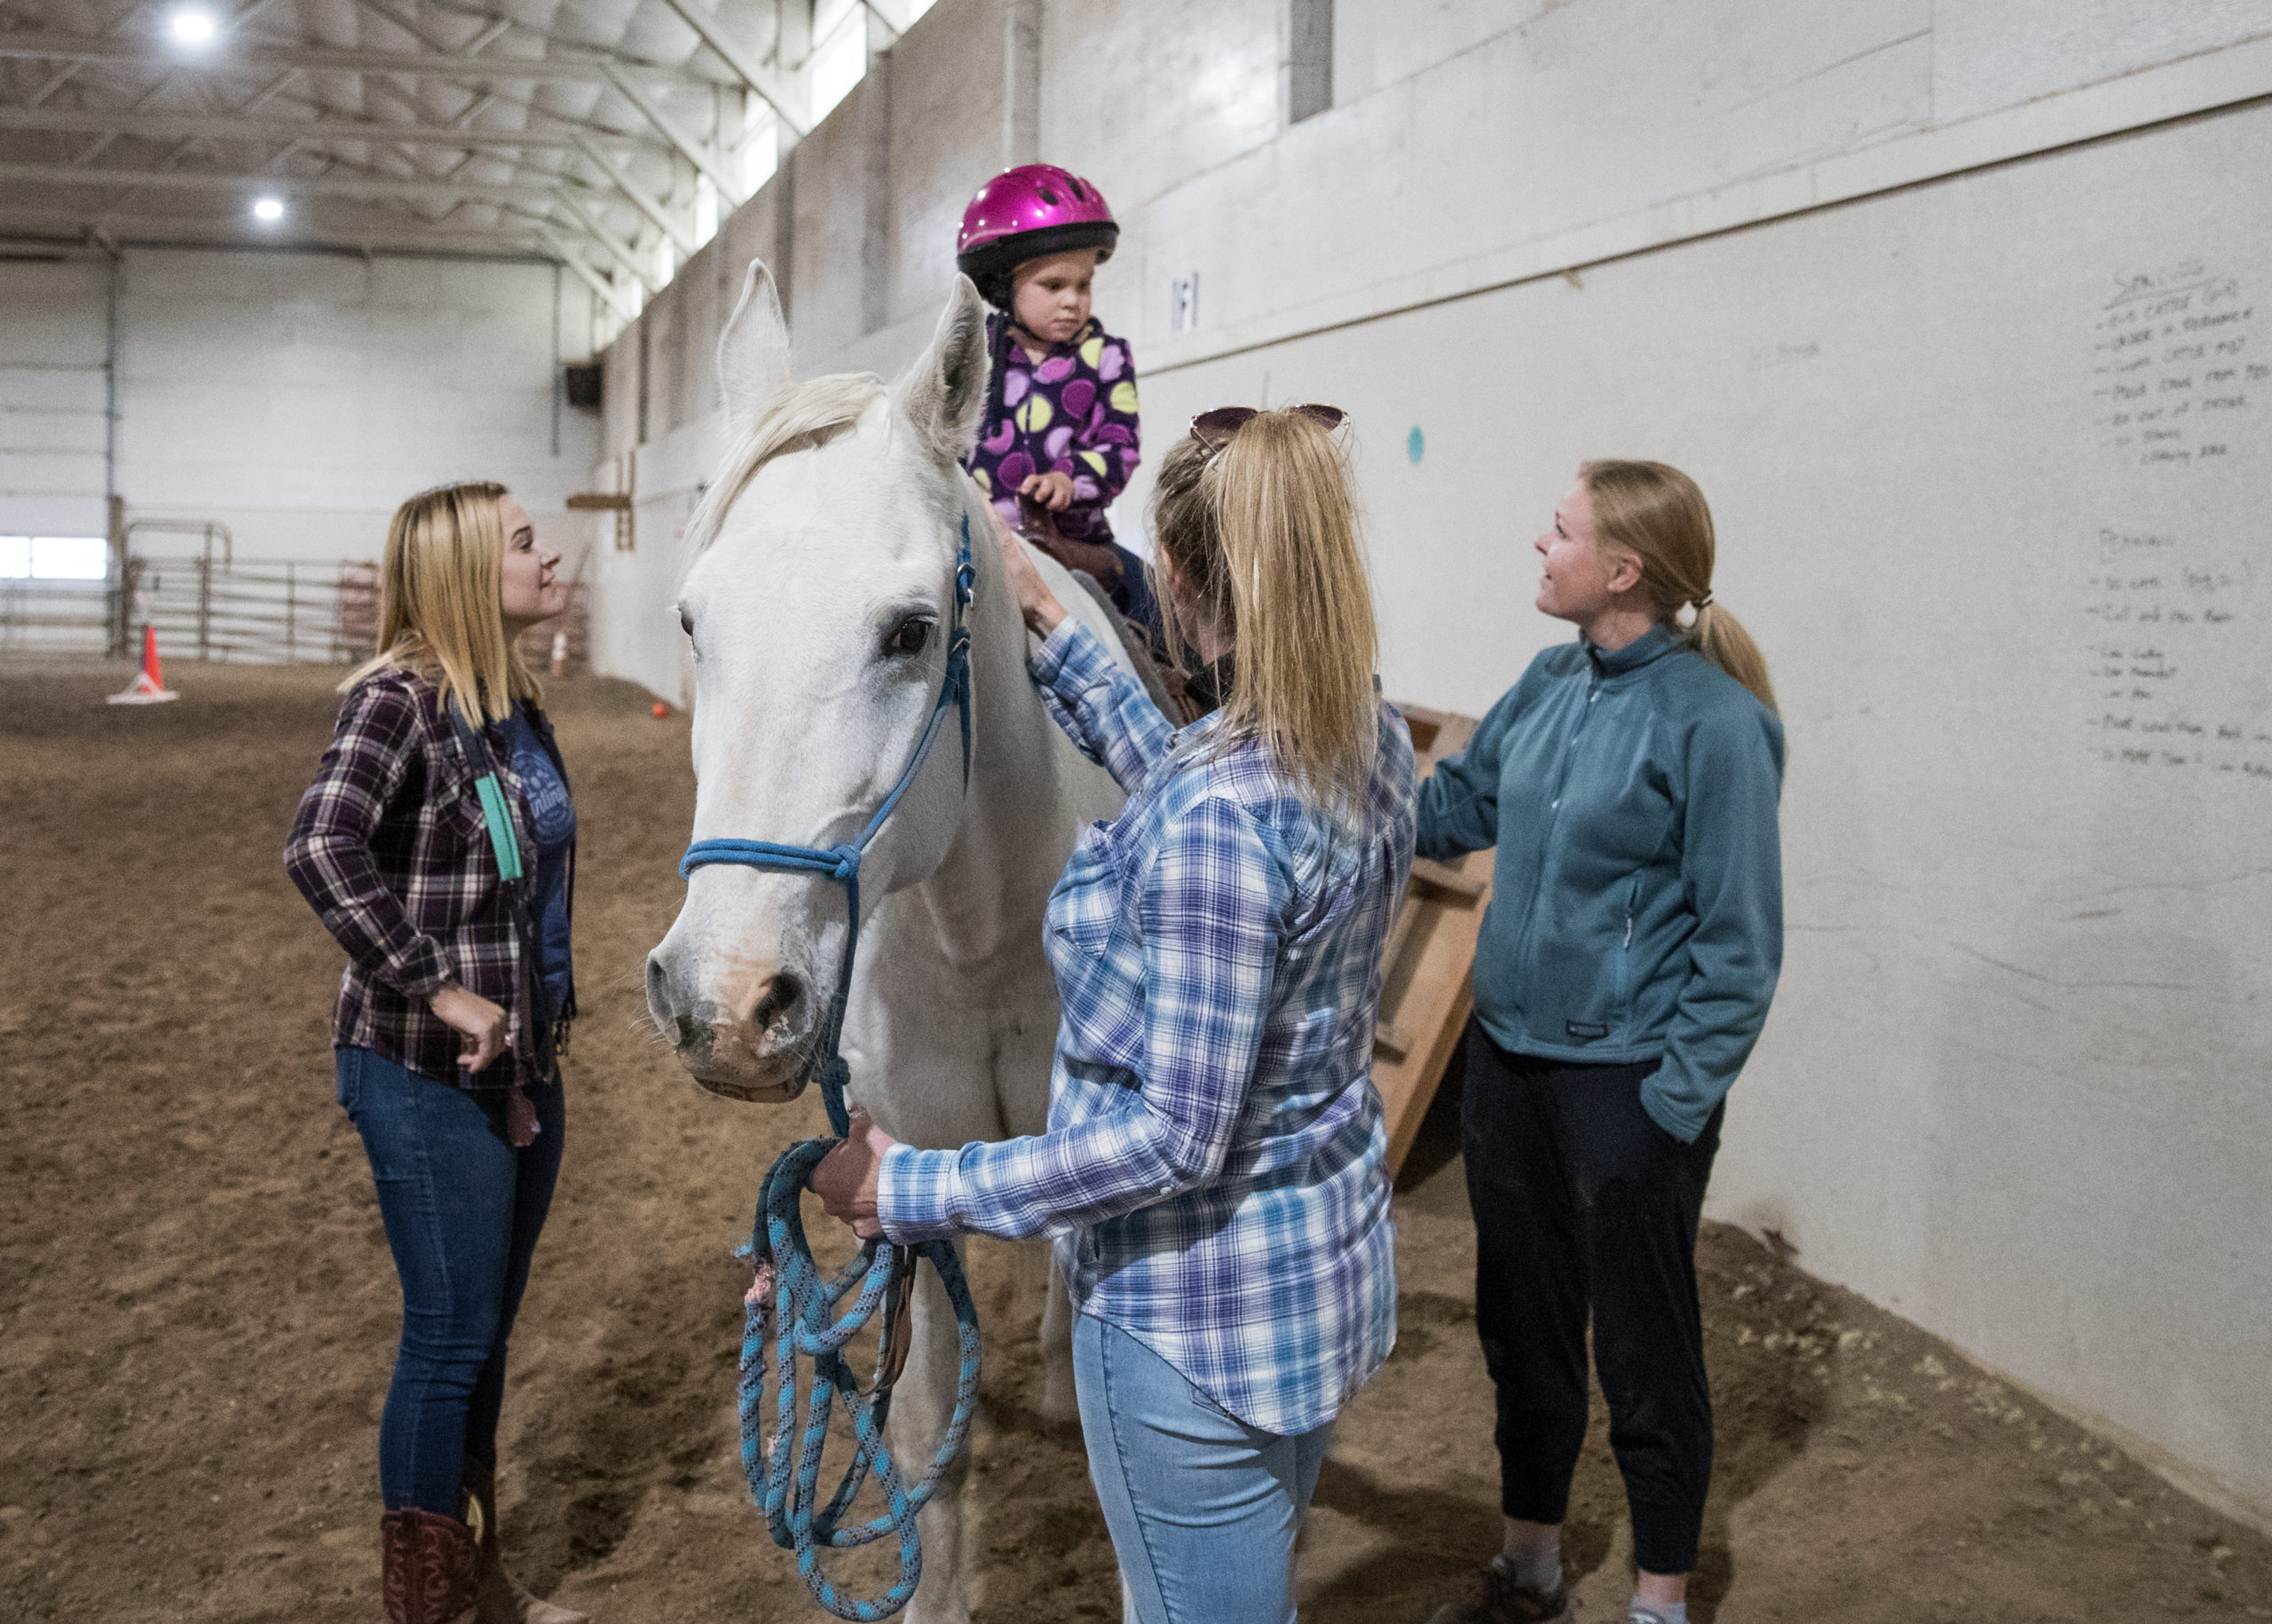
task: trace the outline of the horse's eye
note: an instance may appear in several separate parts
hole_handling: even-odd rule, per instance
[[[884,652],[888,657],[911,656],[919,654],[925,650],[935,622],[926,615],[908,615],[895,624],[885,639]]]
[[[694,635],[690,614],[682,609],[678,616],[683,632],[690,639]]]

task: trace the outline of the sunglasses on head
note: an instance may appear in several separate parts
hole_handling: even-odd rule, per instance
[[[1242,406],[1228,406],[1202,413],[1191,420],[1191,434],[1210,447],[1223,445],[1248,422],[1259,414],[1262,409]],[[1336,429],[1347,421],[1347,414],[1340,408],[1329,405],[1305,404],[1283,408],[1304,414],[1327,430]]]

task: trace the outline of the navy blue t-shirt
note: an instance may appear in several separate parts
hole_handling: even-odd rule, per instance
[[[567,855],[576,834],[576,819],[568,788],[523,707],[517,706],[501,726],[532,820],[539,854],[531,899],[540,940],[540,976],[551,1011],[561,1011],[570,989],[572,970],[567,895]]]

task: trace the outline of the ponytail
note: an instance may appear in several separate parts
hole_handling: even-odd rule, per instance
[[[1156,488],[1154,511],[1159,552],[1172,561],[1195,614],[1236,649],[1219,737],[1258,739],[1315,801],[1349,804],[1359,800],[1373,769],[1380,722],[1375,676],[1377,637],[1350,470],[1331,430],[1302,412],[1285,410],[1258,414],[1217,446],[1189,437],[1171,450]],[[1183,631],[1174,612],[1167,617],[1172,651],[1185,664]]]
[[[1694,620],[1685,634],[1688,643],[1747,689],[1771,712],[1779,713],[1764,658],[1751,636],[1731,612],[1720,607],[1708,596],[1696,609]]]
[[[1663,463],[1635,461],[1600,461],[1582,464],[1580,475],[1592,499],[1598,546],[1635,557],[1660,620],[1681,632],[1684,641],[1747,689],[1772,713],[1779,709],[1763,655],[1734,615],[1716,603],[1710,586],[1716,549],[1711,513],[1700,490],[1688,476]],[[1677,615],[1693,604],[1692,622],[1680,628]]]

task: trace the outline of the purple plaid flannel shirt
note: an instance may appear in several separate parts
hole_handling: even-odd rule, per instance
[[[420,1075],[467,1088],[506,1087],[517,1080],[516,1064],[532,1021],[522,961],[525,950],[494,856],[471,770],[431,683],[405,670],[381,670],[348,693],[315,779],[301,800],[284,854],[288,874],[348,955],[335,1010],[334,1045],[368,1048]],[[428,998],[449,979],[509,1011],[509,1055],[476,1076],[458,1067],[461,1037],[429,1011]],[[536,870],[537,852],[529,810],[500,728],[485,729],[528,872]]]

